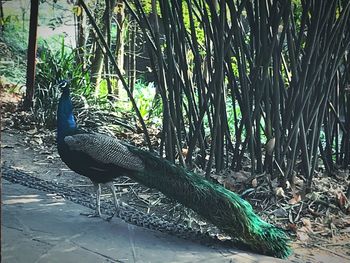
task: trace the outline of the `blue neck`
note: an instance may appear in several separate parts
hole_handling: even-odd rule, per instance
[[[57,114],[57,142],[63,142],[65,136],[76,129],[76,123],[74,119],[73,111],[73,107],[70,96],[68,87],[64,88],[60,99],[59,102]]]

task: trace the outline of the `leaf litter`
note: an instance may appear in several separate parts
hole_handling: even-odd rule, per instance
[[[304,182],[302,175],[296,177],[292,188],[290,182],[283,188],[277,185],[277,180],[271,180],[271,176],[267,174],[256,175],[251,177],[247,166],[244,170],[236,172],[229,170],[225,170],[218,174],[212,174],[212,178],[228,189],[236,192],[251,203],[258,214],[265,220],[287,230],[294,240],[293,247],[297,250],[292,258],[298,261],[301,257],[305,259],[303,249],[311,249],[331,253],[350,261],[350,204],[346,186],[350,186],[350,170],[339,171],[335,176],[329,176],[320,172],[316,173],[311,193],[304,195],[302,191]],[[56,149],[55,132],[47,130],[36,125],[30,113],[22,112],[14,106],[13,96],[9,101],[3,99],[2,126],[2,131],[8,134],[8,138],[14,137],[11,143],[2,140],[1,151],[21,151],[28,154],[29,149],[35,153],[32,159],[36,159],[38,164],[50,164],[54,170],[60,170],[54,173],[55,180],[66,180],[82,187],[92,187],[91,183],[83,178],[72,177],[72,173],[64,170],[67,170],[60,160]],[[125,177],[116,179],[116,184],[118,188],[118,194],[130,204],[151,214],[155,214],[164,218],[176,218],[179,222],[207,231],[207,230],[218,231],[215,227],[205,222],[188,209],[164,196],[160,193],[142,186]],[[129,129],[119,130],[117,137],[130,142],[140,147],[145,147],[143,135]],[[155,146],[160,144],[160,131],[153,127],[150,131],[152,142]],[[105,130],[102,125],[97,131],[109,133],[108,126]],[[34,176],[44,176],[45,174],[32,171]],[[312,258],[308,255],[307,261],[314,262]],[[183,149],[182,155],[186,155],[186,149]],[[46,173],[47,176],[52,176],[52,173]],[[19,163],[17,166],[24,169]]]

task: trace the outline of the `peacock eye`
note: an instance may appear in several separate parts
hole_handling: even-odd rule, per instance
[[[58,83],[58,87],[62,89],[67,87],[68,83],[68,81],[67,80],[63,80]]]

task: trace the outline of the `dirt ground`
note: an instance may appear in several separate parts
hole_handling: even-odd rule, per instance
[[[61,161],[57,153],[56,148],[54,143],[55,137],[54,133],[42,137],[39,130],[20,131],[3,127],[1,135],[1,147],[3,160],[6,164],[18,169],[31,173],[32,176],[36,176],[48,181],[59,182],[80,187],[93,189],[90,181],[84,177],[76,174],[68,169]],[[336,236],[332,239],[326,238],[323,240],[318,240],[317,243],[303,242],[299,240],[293,242],[294,253],[289,259],[295,262],[350,262],[350,239],[346,236]],[[144,188],[126,178],[120,178],[119,196],[122,201],[127,203],[140,209],[146,210],[151,213],[167,213],[168,209],[163,210],[159,208],[165,204],[166,207],[172,207],[177,205],[161,196],[161,194]],[[101,201],[112,196],[105,190]],[[158,203],[154,204],[157,199]]]
[[[2,157],[1,161],[14,168],[25,171],[33,176],[52,182],[62,183],[93,192],[92,184],[88,179],[71,171],[63,164],[58,155],[55,142],[55,132],[37,128],[31,124],[31,114],[16,111],[16,106],[21,98],[17,95],[2,92],[2,110],[1,149]],[[309,219],[299,219],[301,223],[293,225],[296,229],[292,235],[294,241],[292,245],[294,253],[289,259],[293,262],[350,262],[350,216],[345,214],[340,211],[333,215],[332,210],[326,209],[327,215],[314,219],[311,224]],[[211,227],[185,208],[156,191],[144,187],[125,177],[117,178],[118,194],[120,200],[142,211],[162,217],[179,218],[180,222],[196,228],[206,229]],[[112,198],[107,189],[103,189],[102,202]],[[338,181],[331,183],[327,181],[324,184],[334,186]],[[265,213],[257,209],[258,213],[264,217]],[[336,212],[340,209],[330,205]],[[324,218],[331,218],[330,221],[325,222]],[[286,226],[276,221],[281,227]],[[346,172],[342,177],[347,178]]]

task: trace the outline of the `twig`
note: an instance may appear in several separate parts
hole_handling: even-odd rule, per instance
[[[341,253],[337,252],[334,251],[321,246],[316,244],[314,244],[314,246],[320,249],[334,254],[340,257],[350,260],[350,257],[347,256]]]
[[[156,198],[158,199],[150,203],[152,204],[149,205],[154,206],[159,203],[160,203],[162,198],[160,197],[158,198]]]
[[[138,200],[142,202],[147,205],[148,208],[149,206],[149,202],[145,200],[144,199],[139,197],[138,193],[136,193],[134,189],[131,187],[130,188],[131,190]]]
[[[344,241],[346,242],[334,243],[329,243],[325,245],[328,246],[341,246],[346,245],[344,246],[348,245],[349,246],[350,245],[349,241]]]
[[[297,222],[300,216],[300,214],[302,210],[303,206],[303,202],[301,202],[301,206],[300,207],[297,215],[294,220],[294,222]]]
[[[341,209],[335,205],[331,203],[327,203],[326,201],[321,200],[317,199],[319,200],[315,200],[315,204],[316,203],[320,204],[329,208],[332,208],[337,210],[340,211]]]
[[[83,184],[85,185],[81,184],[71,184],[67,186],[72,187],[91,187],[94,185],[90,184]]]
[[[131,186],[138,185],[138,183],[114,183],[115,186]]]
[[[283,177],[285,177],[285,175],[283,171],[280,166],[276,160],[274,160],[274,162],[276,165],[278,169],[282,176]]]

